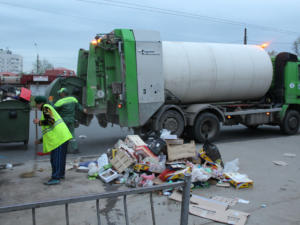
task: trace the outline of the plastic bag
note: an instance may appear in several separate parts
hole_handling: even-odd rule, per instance
[[[237,172],[239,169],[239,159],[237,158],[233,160],[225,163],[224,169],[223,172],[226,173]]]
[[[109,163],[108,159],[107,154],[103,154],[97,159],[98,167],[100,170],[104,170],[103,167],[108,164],[109,164]]]
[[[192,182],[201,181],[206,181],[211,178],[211,174],[206,171],[203,167],[199,168],[193,168],[191,175],[192,175]]]
[[[93,175],[98,174],[99,170],[99,169],[96,164],[97,163],[91,162],[88,166],[89,169],[88,174],[90,176],[95,176]]]
[[[173,135],[172,136],[171,131],[164,129],[162,129],[161,132],[160,138],[163,139],[177,139],[177,135]]]

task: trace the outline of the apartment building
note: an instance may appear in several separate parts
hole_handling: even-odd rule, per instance
[[[23,68],[23,57],[19,55],[11,53],[13,51],[0,49],[0,72],[8,72],[15,73],[17,74],[22,72]]]

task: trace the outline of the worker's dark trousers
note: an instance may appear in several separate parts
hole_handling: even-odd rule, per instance
[[[51,155],[50,159],[52,170],[52,179],[57,179],[64,178],[65,174],[66,156],[67,151],[68,141],[66,142],[57,148],[55,150],[51,151]]]

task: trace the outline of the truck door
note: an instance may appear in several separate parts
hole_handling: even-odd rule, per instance
[[[285,100],[286,104],[300,104],[300,63],[298,62],[289,62],[286,64],[285,71]]]

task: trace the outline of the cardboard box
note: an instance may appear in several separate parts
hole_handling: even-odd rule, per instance
[[[125,141],[126,145],[129,147],[134,149],[139,146],[146,146],[146,143],[138,136],[140,135],[127,135]]]
[[[30,101],[31,97],[31,90],[27,89],[22,87],[21,89],[20,96],[19,97],[27,101]]]
[[[121,173],[127,168],[132,165],[135,161],[129,154],[124,151],[120,150],[118,150],[114,158],[110,160],[111,165],[112,163],[113,168],[117,170],[120,174]]]
[[[101,179],[102,180],[106,183],[108,183],[115,179],[119,177],[119,174],[115,171],[111,169],[109,169],[102,172],[99,172],[99,176]]]
[[[245,188],[249,188],[253,187],[253,180],[249,179],[245,174],[241,174],[236,172],[235,173],[231,172],[233,173],[225,173],[223,174],[226,179],[229,179],[229,181],[235,188],[240,189]]]
[[[195,143],[196,142],[192,141],[188,144],[176,145],[171,145],[167,144],[168,160],[171,161],[179,159],[190,158],[195,157],[196,155],[196,148]]]
[[[184,140],[182,139],[165,139],[166,143],[170,145],[180,145],[184,144]]]

